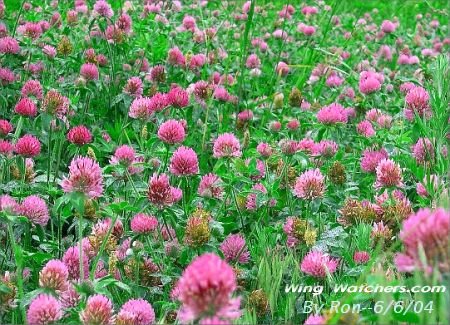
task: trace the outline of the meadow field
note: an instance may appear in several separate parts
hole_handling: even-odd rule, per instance
[[[450,239],[449,146],[450,142],[449,87],[449,5],[447,1],[306,0],[302,1],[128,0],[0,0],[0,324],[83,324],[87,325],[220,324],[450,324]]]

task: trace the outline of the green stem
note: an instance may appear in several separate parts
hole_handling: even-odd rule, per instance
[[[240,218],[242,229],[243,232],[245,229],[245,227],[243,217],[237,201],[236,195],[234,189],[235,188],[231,186],[231,190],[234,202]]]
[[[13,251],[16,268],[16,272],[18,291],[18,300],[19,306],[23,320],[27,319],[23,303],[24,290],[23,289],[23,266],[22,261],[23,263],[22,253],[21,249],[16,244],[12,226],[11,222],[8,222],[8,227],[7,225],[12,251]]]
[[[63,139],[61,139],[58,144],[58,145],[57,159],[56,168],[53,179],[53,185],[54,185],[58,176],[59,172],[59,167],[61,162],[62,148]]]
[[[20,135],[23,125],[23,122],[24,120],[22,116],[20,116],[18,121],[16,130],[14,134],[14,139],[17,140]]]
[[[48,149],[47,174],[47,187],[48,187],[50,179],[51,168],[52,162],[52,156],[51,145],[53,130],[51,123],[50,123],[49,127],[48,144]]]
[[[210,105],[207,105],[206,111],[206,115],[204,124],[204,128],[202,138],[202,145],[201,147],[204,152],[205,148],[205,143],[207,130],[208,126],[209,110]]]
[[[83,230],[82,232],[83,224],[82,220],[83,216],[81,214],[78,218],[79,223],[78,225],[79,249],[79,256],[80,276],[80,280],[83,281],[84,281],[84,277],[83,258],[83,248],[82,244],[83,236]]]

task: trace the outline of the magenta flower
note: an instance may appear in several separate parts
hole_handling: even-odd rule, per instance
[[[261,64],[261,62],[259,58],[256,54],[253,54],[249,55],[246,61],[246,67],[250,69],[259,68]]]
[[[134,233],[141,234],[147,234],[152,232],[156,230],[158,226],[158,220],[153,216],[142,213],[139,213],[134,216],[131,220],[131,226],[130,224],[131,229]]]
[[[314,170],[309,170],[301,174],[296,180],[294,187],[294,195],[300,198],[310,200],[323,197],[325,189],[324,181],[324,177],[321,173],[319,169],[312,169]]]
[[[10,142],[2,139],[0,139],[0,155],[8,156],[12,153],[14,149],[14,145]]]
[[[364,264],[368,262],[370,258],[370,256],[368,252],[364,251],[356,251],[353,256],[353,261],[357,264]]]
[[[149,201],[154,204],[160,207],[171,205],[176,202],[180,200],[182,196],[182,191],[178,188],[170,186],[169,177],[165,174],[158,175],[154,173],[149,182],[148,197]]]
[[[357,132],[363,136],[369,138],[367,137],[371,137],[375,135],[375,131],[372,125],[369,121],[365,120],[364,120],[357,125]]]
[[[384,79],[383,75],[375,72],[369,71],[362,71],[360,75],[359,85],[359,89],[361,93],[365,94],[369,94],[377,91],[381,89],[381,86],[384,80]]]
[[[171,49],[168,51],[168,63],[175,66],[181,66],[181,67],[185,66],[186,62],[186,60],[183,54],[179,49],[180,48],[176,47]]]
[[[176,176],[185,176],[194,175],[199,172],[198,159],[196,154],[194,150],[187,147],[181,146],[174,152],[170,160],[170,164],[169,169],[172,174]]]
[[[101,169],[98,163],[91,158],[79,156],[73,159],[69,167],[69,174],[68,178],[64,178],[61,183],[61,186],[66,193],[75,192],[79,192],[84,194],[91,198],[97,198],[101,196],[103,192],[102,175]]]
[[[39,141],[35,136],[31,135],[28,134],[18,139],[14,147],[15,152],[20,155],[26,157],[34,157],[38,155],[39,155],[41,149],[41,145]]]
[[[311,314],[305,321],[303,325],[326,325],[327,323],[326,318],[322,316],[318,315],[315,315]]]
[[[316,278],[325,278],[327,275],[327,273],[331,274],[335,272],[339,263],[337,259],[332,258],[325,254],[319,251],[310,251],[303,259],[300,265],[301,271]]]
[[[181,302],[182,306],[178,313],[179,319],[183,322],[189,322],[205,318],[216,317],[232,320],[238,318],[241,313],[239,310],[240,298],[232,298],[232,294],[237,289],[236,276],[232,268],[225,262],[216,255],[212,253],[206,253],[194,259],[188,267],[184,271],[176,286],[178,292],[177,297]]]
[[[418,164],[424,164],[429,163],[433,161],[435,157],[435,152],[433,143],[427,138],[419,138],[417,142],[411,148],[413,156],[416,160]]]
[[[170,144],[174,144],[183,142],[186,136],[185,129],[182,123],[176,120],[168,120],[160,125],[158,132],[158,138],[165,143]]]
[[[145,325],[149,325],[154,323],[155,319],[155,314],[153,308],[150,303],[149,303],[143,299],[130,299],[123,305],[118,314],[116,323],[122,324]],[[121,321],[127,319],[122,323]]]
[[[239,141],[234,134],[230,133],[225,133],[218,136],[218,138],[214,142],[213,151],[213,155],[215,158],[232,157],[241,157],[242,153],[241,148]]]
[[[101,325],[110,325],[114,324],[113,317],[113,309],[111,301],[106,297],[102,295],[98,294],[88,298],[85,309],[80,313],[80,319],[83,324],[86,325],[96,324]]]
[[[5,136],[12,132],[13,128],[12,124],[8,121],[3,119],[0,119],[0,136]]]
[[[67,267],[69,274],[69,279],[75,279],[75,280],[80,278],[80,266],[79,249],[78,245],[68,248],[63,256],[62,261]],[[89,260],[83,248],[82,252],[83,266],[83,273],[86,278],[89,274]]]
[[[174,87],[168,92],[167,97],[168,104],[176,108],[183,108],[189,105],[189,96],[187,92],[183,89],[179,87]]]
[[[91,133],[87,127],[83,125],[79,125],[79,126],[74,127],[68,131],[67,136],[68,141],[79,146],[81,146],[92,142],[92,137]]]
[[[30,99],[26,97],[24,97],[19,100],[19,101],[15,106],[15,112],[20,115],[28,117],[35,117],[37,114],[37,107],[35,103]]]
[[[444,272],[448,272],[450,265],[448,250],[450,231],[450,212],[442,208],[434,210],[426,209],[420,209],[417,213],[410,215],[403,223],[400,238],[403,243],[404,249],[403,253],[397,254],[395,258],[395,263],[399,272],[412,272],[415,270],[420,270],[429,273],[436,267]]]
[[[20,49],[19,43],[18,42],[15,38],[8,36],[0,38],[0,53],[5,54],[15,54],[19,53]]]
[[[315,144],[312,149],[312,155],[316,156],[321,156],[329,158],[334,156],[336,153],[338,149],[338,144],[335,142],[331,140],[321,140],[320,142]]]
[[[436,193],[438,190],[440,181],[438,176],[434,174],[431,174],[429,178],[425,176],[422,182],[416,184],[416,190],[418,195],[424,198],[428,197],[430,196],[429,191],[431,189],[432,193]]]
[[[50,217],[47,205],[44,200],[39,197],[35,195],[33,195],[25,198],[20,206],[20,213],[28,218],[33,224],[37,224],[43,226],[47,224]]]
[[[40,294],[32,300],[29,306],[27,313],[27,323],[30,325],[44,325],[51,324],[57,322],[61,319],[63,315],[61,305],[56,298],[50,295],[46,294]]]
[[[328,124],[347,123],[348,119],[348,115],[345,109],[339,104],[335,103],[331,104],[331,105],[323,107],[317,114],[317,118],[320,123],[324,124]]]
[[[110,162],[112,165],[123,164],[124,166],[128,166],[130,165],[134,162],[136,157],[135,152],[133,148],[127,145],[122,145],[116,149],[114,155],[111,157]]]
[[[141,96],[142,96],[143,90],[143,85],[142,80],[138,77],[130,77],[132,78],[128,79],[126,84],[124,87],[123,91],[128,94],[132,96],[137,98]]]
[[[394,32],[398,25],[398,24],[395,23],[388,20],[384,20],[381,25],[381,30],[385,33],[390,33]]]
[[[21,90],[21,93],[22,97],[26,97],[33,96],[37,99],[42,100],[43,98],[43,91],[41,83],[37,80],[29,80],[27,81],[26,81]]]
[[[250,254],[247,248],[245,239],[242,235],[238,234],[231,234],[224,240],[220,246],[220,249],[224,255],[225,259],[228,263],[237,262],[243,264],[247,264],[250,258]]]
[[[259,193],[263,194],[267,194],[267,190],[262,183],[258,183],[254,185],[253,185],[251,189],[253,193],[248,194],[246,201],[246,209],[252,211],[256,210],[258,206],[257,197]]]
[[[258,152],[262,157],[266,158],[270,157],[273,153],[273,150],[271,146],[267,143],[262,142],[258,144],[257,148],[256,148]]]
[[[385,149],[381,148],[383,149],[378,150],[378,151],[370,149],[364,150],[361,160],[361,167],[363,171],[368,172],[375,172],[376,168],[381,160],[389,158],[388,154]]]
[[[99,15],[107,18],[111,18],[114,14],[114,13],[112,9],[108,2],[104,0],[97,0],[95,4],[94,3],[94,8],[95,12]]]
[[[86,63],[82,65],[80,69],[80,75],[89,81],[92,80],[98,80],[99,78],[99,73],[98,69],[96,65],[92,63]]]
[[[431,118],[432,112],[429,103],[429,95],[427,91],[423,88],[418,86],[409,90],[405,98],[406,106],[404,113],[405,117],[410,121],[414,120],[415,113],[420,117]]]

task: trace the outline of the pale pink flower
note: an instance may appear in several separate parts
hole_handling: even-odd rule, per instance
[[[387,187],[399,187],[403,186],[402,177],[402,172],[400,166],[391,159],[384,159],[379,162],[376,168],[376,181],[375,186],[376,188]]]
[[[114,324],[113,315],[113,309],[111,301],[106,297],[102,295],[98,294],[92,296],[88,298],[85,309],[80,313],[80,319],[83,324],[86,325],[96,324],[101,325],[110,325]]]
[[[64,178],[61,183],[61,186],[65,193],[75,192],[79,192],[84,194],[91,198],[97,198],[101,196],[103,192],[102,170],[97,162],[91,158],[79,156],[73,159],[69,167],[69,176]]]
[[[296,180],[294,187],[294,195],[300,198],[310,200],[323,197],[325,189],[324,181],[324,177],[321,173],[319,169],[311,169],[301,174]]]
[[[325,317],[323,316],[310,314],[308,317],[305,321],[303,325],[326,325],[327,323],[327,321]]]
[[[33,224],[37,224],[43,226],[47,224],[50,218],[48,209],[47,205],[43,199],[36,195],[27,196],[23,201],[20,206],[20,213],[29,219]]]
[[[154,112],[151,99],[147,97],[141,97],[133,100],[129,109],[129,116],[132,118],[136,119],[147,120]]]
[[[225,133],[218,136],[214,142],[213,151],[213,155],[215,158],[232,157],[239,157],[242,155],[241,148],[239,141],[234,134],[230,133]]]
[[[198,195],[202,197],[221,199],[223,195],[224,190],[223,187],[223,183],[220,177],[211,173],[203,176],[202,177],[199,184],[198,189]]]
[[[375,172],[376,168],[381,160],[390,158],[389,157],[389,156],[385,149],[381,148],[383,149],[378,150],[366,149],[363,153],[361,159],[361,167],[363,171],[368,172]]]
[[[300,266],[301,271],[316,278],[326,278],[327,274],[331,274],[335,272],[339,263],[337,259],[331,257],[319,251],[315,251],[313,250],[308,253],[303,259]]]
[[[357,126],[357,132],[365,137],[371,137],[375,135],[375,130],[374,130],[372,125],[369,121],[365,120],[363,121],[361,121]]]
[[[69,273],[67,267],[64,263],[59,260],[54,259],[47,262],[43,269],[39,273],[39,286],[41,287],[59,291],[63,291],[67,290]]]
[[[45,325],[59,322],[63,316],[61,305],[57,299],[52,296],[48,294],[40,294],[32,300],[28,308],[27,315],[27,323],[30,325]]]
[[[107,18],[111,18],[114,14],[114,13],[111,7],[107,1],[103,0],[97,0],[95,4],[94,5],[94,11],[99,15]]]
[[[220,246],[220,249],[224,255],[225,259],[228,263],[237,262],[244,264],[248,263],[250,258],[250,254],[247,248],[245,239],[242,235],[238,234],[231,234],[224,240]]]
[[[417,142],[411,148],[412,154],[413,156],[416,160],[418,164],[424,164],[429,163],[434,161],[435,156],[435,152],[433,143],[427,138],[419,138]]]
[[[122,307],[118,313],[116,322],[117,324],[142,325],[150,325],[154,323],[155,319],[155,314],[153,308],[150,303],[143,299],[139,298],[140,299],[131,299],[126,302]]]
[[[131,220],[131,224],[130,225],[131,229],[134,233],[141,234],[147,234],[152,232],[156,230],[158,226],[158,220],[153,216],[142,213],[139,213],[134,216]]]

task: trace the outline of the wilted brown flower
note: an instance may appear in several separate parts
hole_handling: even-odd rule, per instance
[[[345,167],[340,163],[341,162],[335,161],[331,167],[328,172],[328,176],[330,180],[333,184],[340,185],[344,184],[346,180]]]
[[[341,216],[337,219],[339,223],[345,226],[349,226],[358,222],[370,223],[377,219],[377,214],[375,210],[371,204],[367,202],[361,202],[357,200],[348,198],[345,202],[343,207],[339,211]]]
[[[298,88],[294,87],[291,91],[289,95],[288,102],[289,100],[289,105],[293,107],[298,107],[301,105],[302,99],[302,94],[300,90]]]
[[[248,298],[248,302],[249,308],[250,310],[254,310],[259,317],[264,316],[267,312],[269,307],[269,303],[268,298],[266,294],[263,290],[264,289],[259,289],[251,292]]]
[[[210,235],[210,231],[208,221],[203,219],[202,217],[191,216],[188,220],[185,230],[185,235],[184,240],[186,244],[192,247],[199,247],[205,244],[209,241]]]
[[[69,55],[72,51],[73,50],[73,46],[70,40],[67,36],[63,36],[57,46],[57,53],[60,55],[65,56]]]

